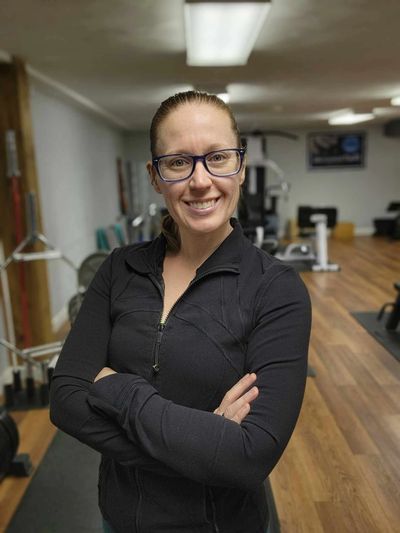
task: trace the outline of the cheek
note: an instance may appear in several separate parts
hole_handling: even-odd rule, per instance
[[[183,191],[179,184],[174,184],[170,186],[162,184],[161,191],[164,198],[164,201],[168,209],[169,208],[174,208],[174,206],[179,200],[182,195]]]
[[[240,184],[238,178],[237,180],[230,182],[224,189],[225,194],[230,197],[231,201],[237,201],[239,197],[240,189]]]

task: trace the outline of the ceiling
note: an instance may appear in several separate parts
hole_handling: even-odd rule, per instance
[[[390,108],[390,98],[400,94],[400,0],[272,0],[272,7],[246,66],[215,68],[186,66],[182,0],[0,0],[0,49],[4,60],[8,54],[22,57],[30,67],[35,79],[41,77],[86,99],[86,103],[106,114],[116,123],[131,130],[147,129],[152,116],[160,101],[177,91],[193,87],[206,89],[226,85],[231,95],[231,103],[241,128],[246,130],[307,127],[328,127],[327,118],[342,108],[352,108],[357,112],[369,112],[374,108],[381,108],[374,122],[381,123],[393,117],[400,117],[400,108]]]

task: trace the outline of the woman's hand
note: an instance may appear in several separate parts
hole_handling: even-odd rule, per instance
[[[116,373],[114,370],[109,367],[103,367],[103,368],[97,375],[94,380],[94,382],[95,382],[102,378],[112,374]]]
[[[219,407],[213,412],[216,414],[221,415],[240,424],[250,410],[250,402],[254,400],[258,395],[259,391],[257,387],[252,387],[249,391],[245,392],[249,387],[255,381],[257,376],[254,372],[249,375],[247,375],[240,379],[225,395]]]

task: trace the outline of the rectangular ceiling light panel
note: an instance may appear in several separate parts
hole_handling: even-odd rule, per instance
[[[187,51],[187,64],[191,66],[226,66],[245,65],[265,20],[271,5],[269,1],[241,2],[234,1],[230,2],[189,2],[185,3],[185,24]]]
[[[371,120],[375,118],[372,113],[357,114],[351,113],[340,115],[332,117],[327,121],[331,125],[349,125],[364,122]]]

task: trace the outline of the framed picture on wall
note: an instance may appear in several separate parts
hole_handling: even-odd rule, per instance
[[[366,132],[314,132],[307,135],[307,156],[309,169],[318,169],[341,168],[345,169],[356,168],[361,168],[365,166],[365,156],[366,136]]]

